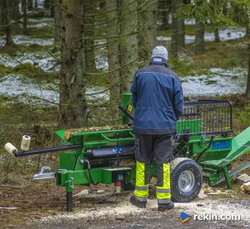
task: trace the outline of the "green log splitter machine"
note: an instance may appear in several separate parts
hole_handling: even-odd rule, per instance
[[[232,106],[229,101],[221,100],[201,100],[185,103],[183,115],[177,123],[177,133],[174,139],[174,149],[171,164],[171,189],[173,201],[180,202],[187,202],[193,200],[199,193],[202,185],[203,177],[210,185],[214,186],[226,180],[228,188],[232,189],[230,177],[242,171],[250,166],[250,161],[232,171],[232,162],[244,154],[250,152],[250,126],[234,138],[228,135],[233,131]],[[113,183],[120,184],[122,189],[127,190],[133,190],[135,177],[134,142],[135,136],[132,131],[132,123],[134,110],[132,106],[132,97],[130,92],[122,95],[122,103],[119,107],[122,111],[122,124],[115,127],[96,127],[66,130],[60,130],[55,133],[67,144],[63,146],[33,150],[28,150],[19,152],[13,145],[12,150],[6,149],[17,157],[59,151],[60,155],[59,169],[55,172],[48,172],[49,167],[44,166],[39,173],[34,175],[34,179],[41,179],[56,178],[56,185],[66,186],[67,211],[72,211],[73,207],[73,202],[72,193],[75,185],[87,185],[100,183],[109,184]],[[152,177],[156,175],[156,166],[152,161],[150,173]]]

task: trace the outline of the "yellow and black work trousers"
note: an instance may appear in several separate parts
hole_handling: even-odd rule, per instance
[[[136,184],[134,194],[136,198],[140,201],[147,201],[149,184],[150,180],[150,163],[155,160],[157,167],[157,179],[156,196],[158,200],[158,204],[167,204],[171,200],[170,183],[170,159],[172,152],[172,144],[170,135],[144,135],[140,134],[136,136],[135,142],[136,156]]]

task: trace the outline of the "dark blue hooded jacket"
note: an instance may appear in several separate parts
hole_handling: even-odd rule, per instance
[[[136,72],[131,89],[133,100],[133,106],[135,107],[134,126],[133,131],[138,134],[161,135],[174,133],[176,129],[176,122],[183,111],[184,104],[182,87],[178,76],[172,71],[168,67],[165,59],[154,57],[151,62],[150,65],[140,69]]]

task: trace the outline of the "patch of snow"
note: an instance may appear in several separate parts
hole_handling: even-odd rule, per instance
[[[27,104],[32,104],[40,106],[47,105],[45,106],[51,105],[55,105],[59,104],[59,91],[58,93],[59,83],[55,82],[45,83],[43,82],[39,84],[33,80],[23,76],[14,74],[10,74],[0,79],[0,95],[10,97],[17,97],[18,102],[21,102]],[[93,100],[101,102],[104,101],[109,100],[109,91],[104,88],[98,87],[92,87],[86,89],[87,99],[92,102]]]
[[[46,104],[50,105],[50,103],[57,104],[59,100],[59,93],[53,90],[49,89],[48,88],[49,85],[41,85],[34,83],[34,81],[28,78],[21,76],[22,75],[9,74],[1,79],[0,82],[0,95],[11,97],[18,97],[18,101],[27,104],[38,104],[36,105]]]
[[[53,37],[52,39],[33,38],[29,37],[31,36],[19,35],[14,35],[16,36],[12,36],[13,42],[17,45],[27,45],[27,46],[35,44],[42,46],[49,46],[53,45],[54,41]],[[0,46],[4,46],[6,42],[5,39],[5,35],[4,37],[0,37]]]
[[[24,53],[17,52],[16,56],[15,57],[11,57],[8,55],[0,54],[0,64],[2,64],[6,66],[7,67],[15,67],[20,64],[30,63],[31,64],[37,66],[43,70],[46,71],[58,71],[60,70],[60,66],[57,64],[56,60],[47,53],[46,52],[28,53],[30,52]]]
[[[34,28],[49,27],[53,27],[54,25],[54,24],[42,22],[43,23],[34,24],[30,24],[26,27],[30,28]]]
[[[159,36],[155,38],[157,39],[155,40],[162,42],[167,42],[171,41],[171,37]]]
[[[28,23],[48,23],[53,24],[54,22],[54,18],[50,18],[45,17],[41,18],[28,18]]]
[[[221,41],[237,39],[245,36],[246,32],[246,30],[242,28],[232,29],[234,28],[230,29],[219,30],[219,36]],[[211,33],[205,32],[204,37],[205,41],[212,42],[210,41],[215,41],[215,37],[214,33]],[[185,35],[185,44],[195,43],[195,35]],[[166,42],[171,41],[171,37],[169,36],[159,36],[155,39],[158,41],[162,41]]]
[[[181,79],[183,88],[184,96],[191,98],[207,96],[226,95],[244,93],[246,88],[247,71],[243,69],[226,70],[218,68],[211,69],[211,74],[198,76],[188,76]],[[43,82],[39,84],[32,80],[20,75],[10,74],[0,79],[0,95],[11,97],[17,97],[18,101],[26,104],[45,105],[53,105],[59,103],[58,82],[45,83]],[[109,90],[102,87],[92,87],[86,89],[86,96],[88,101],[101,103],[104,101],[108,101],[110,97]]]
[[[182,84],[184,95],[184,97],[195,98],[193,97],[206,96],[226,95],[237,94],[242,94],[246,91],[247,71],[243,69],[226,70],[218,68],[211,69],[211,74],[207,75],[195,76],[188,76],[182,79]]]
[[[108,62],[107,52],[106,45],[107,41],[105,39],[101,39],[99,40],[95,40],[95,56],[95,60],[96,68],[99,70],[108,70],[109,67]]]

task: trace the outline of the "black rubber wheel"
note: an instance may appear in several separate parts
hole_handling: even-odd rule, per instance
[[[194,161],[188,158],[175,158],[171,163],[171,193],[172,201],[179,202],[189,202],[195,198],[199,193],[201,189],[203,180],[202,177],[202,173],[199,165]]]
[[[125,181],[122,181],[121,184],[121,188],[125,191],[134,191],[135,189],[135,184]]]

